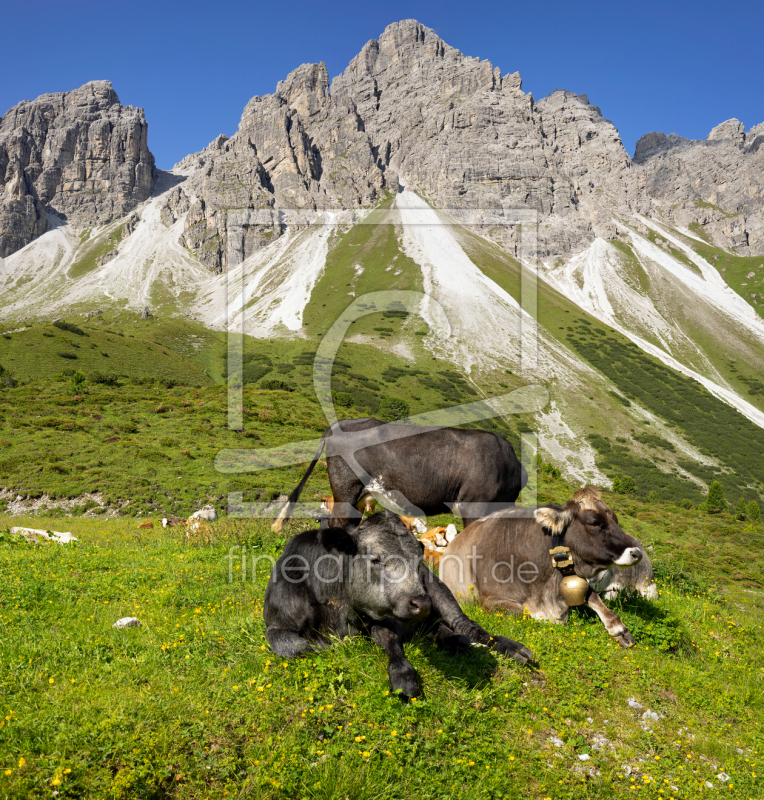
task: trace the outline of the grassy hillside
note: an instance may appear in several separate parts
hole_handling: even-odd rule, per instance
[[[436,798],[594,798],[639,796],[692,798],[709,795],[706,782],[729,798],[761,796],[764,657],[761,650],[762,561],[751,557],[761,543],[762,527],[606,494],[624,525],[650,547],[661,596],[653,603],[632,598],[611,603],[635,635],[637,647],[625,652],[613,644],[593,614],[575,611],[562,627],[472,609],[470,613],[489,630],[520,640],[534,650],[536,665],[524,668],[478,647],[464,656],[446,656],[424,639],[406,646],[424,686],[425,698],[405,706],[389,694],[384,657],[368,640],[354,639],[294,663],[276,658],[266,645],[261,610],[269,568],[263,556],[278,556],[284,540],[271,533],[265,521],[223,520],[189,542],[172,530],[137,531],[133,520],[0,518],[0,526],[20,523],[73,531],[82,541],[70,546],[28,544],[0,533],[0,579],[6,588],[0,599],[0,795],[11,798],[81,797]],[[564,499],[575,488],[542,473],[541,499]],[[143,627],[119,631],[110,626],[122,616],[138,616]],[[287,536],[301,528],[292,521]]]
[[[601,411],[607,408],[608,426],[588,424],[588,439],[598,452],[597,464],[610,478],[626,474],[634,478],[642,495],[654,492],[656,497],[665,500],[687,499],[696,504],[702,499],[702,485],[717,479],[724,484],[729,499],[764,499],[764,431],[693,380],[669,368],[633,344],[627,337],[583,311],[551,287],[539,282],[538,319],[543,328],[594,368],[604,380],[586,386]],[[460,242],[472,259],[490,278],[520,300],[520,266],[517,261],[472,234],[461,232]],[[633,403],[653,414],[705,460],[705,464],[682,453],[639,414],[625,421],[619,411]],[[742,364],[726,365],[749,394],[764,393],[764,383]],[[587,407],[587,397],[576,397],[576,405]]]

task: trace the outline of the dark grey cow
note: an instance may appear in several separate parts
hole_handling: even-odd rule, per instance
[[[588,581],[594,581],[609,569],[633,567],[643,557],[639,542],[620,528],[615,513],[602,502],[597,491],[589,487],[579,491],[564,505],[497,512],[468,526],[449,545],[441,555],[440,577],[460,601],[475,599],[488,609],[504,609],[522,614],[526,609],[533,618],[562,622],[567,618],[569,608],[560,590],[564,572],[556,567],[551,550],[566,547],[572,562],[571,572]],[[607,608],[595,592],[584,584],[585,603],[597,613],[609,633],[625,648],[635,643],[633,637],[621,620]]]
[[[273,651],[280,657],[293,658],[328,646],[330,635],[342,637],[365,632],[388,654],[388,674],[393,691],[400,691],[404,698],[419,696],[420,690],[415,671],[404,655],[403,644],[416,630],[431,632],[439,645],[451,650],[464,649],[473,640],[523,663],[532,658],[531,652],[520,644],[502,636],[493,636],[467,617],[445,585],[422,563],[422,547],[396,515],[384,510],[365,520],[351,531],[340,528],[307,531],[290,538],[274,567],[266,592],[263,611],[266,624],[266,637]]]
[[[307,480],[326,446],[327,468],[334,501],[331,524],[341,526],[362,517],[357,510],[369,497],[399,514],[418,517],[453,512],[459,514],[466,524],[502,506],[512,505],[527,482],[527,474],[508,440],[492,432],[444,427],[434,428],[362,418],[338,421],[329,427],[322,438],[316,455],[272,527],[279,532],[285,520],[289,518]]]

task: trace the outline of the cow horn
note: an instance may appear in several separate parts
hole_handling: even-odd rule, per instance
[[[573,514],[571,510],[567,509],[559,509],[552,507],[543,507],[535,510],[534,515],[537,522],[546,530],[555,535],[561,534],[573,520]]]

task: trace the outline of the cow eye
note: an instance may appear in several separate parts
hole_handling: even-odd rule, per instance
[[[381,562],[381,558],[377,556],[370,556],[369,560],[371,564],[380,564]]]

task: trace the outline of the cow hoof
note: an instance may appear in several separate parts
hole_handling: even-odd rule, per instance
[[[389,671],[389,676],[392,692],[399,695],[400,699],[405,702],[412,698],[420,696],[421,692],[413,667]]]
[[[521,644],[503,636],[493,636],[490,645],[492,650],[501,654],[509,656],[519,663],[524,664],[534,659],[532,652],[526,647]]]
[[[636,644],[634,638],[631,633],[627,629],[623,632],[618,634],[617,633],[615,637],[619,645],[623,648],[627,649],[635,646]]]

